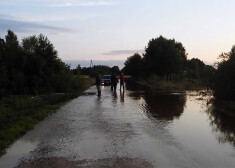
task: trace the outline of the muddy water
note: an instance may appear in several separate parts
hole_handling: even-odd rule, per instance
[[[102,87],[102,95],[99,99],[95,94],[96,90],[94,86],[85,92],[85,94],[69,102],[54,114],[39,124],[31,131],[14,143],[0,159],[0,167],[3,168],[20,167],[18,168],[29,167],[35,168],[42,167],[62,167],[118,167],[122,168],[131,167],[162,167],[167,168],[176,167],[180,168],[189,167],[222,168],[235,168],[235,116],[231,115],[225,110],[211,104],[210,100],[211,96],[202,94],[199,92],[171,93],[147,91],[140,88],[133,90],[133,86],[127,86],[127,90],[124,93],[119,91],[112,93],[109,87]]]

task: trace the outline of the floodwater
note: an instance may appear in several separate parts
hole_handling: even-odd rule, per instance
[[[127,85],[127,90],[124,92],[120,92],[119,87],[116,93],[111,92],[110,87],[102,87],[102,97],[98,98],[95,93],[97,88],[92,87],[86,91],[83,95],[69,102],[54,114],[48,117],[25,135],[9,147],[4,155],[0,159],[0,168],[10,168],[14,167],[23,168],[37,168],[41,167],[48,168],[68,168],[82,167],[88,168],[95,167],[99,168],[108,167],[129,168],[127,167],[141,168],[139,167],[150,168],[154,167],[161,168],[223,168],[235,168],[235,116],[220,108],[213,105],[210,100],[211,96],[201,92],[192,91],[182,92],[155,92],[142,89]]]

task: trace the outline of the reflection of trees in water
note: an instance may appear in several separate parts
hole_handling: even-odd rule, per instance
[[[131,97],[135,100],[140,100],[142,97],[145,101],[145,103],[141,106],[143,106],[143,110],[150,116],[156,118],[160,120],[164,120],[169,121],[174,119],[175,118],[179,118],[182,114],[183,113],[186,101],[186,95],[172,95],[169,93],[164,94],[162,93],[154,92],[150,92],[150,90],[145,87],[130,80],[129,79],[127,83],[126,81],[126,89],[134,91],[129,94],[130,98]]]
[[[128,94],[131,98],[135,100],[139,100],[143,97],[144,91],[141,91],[137,92],[131,92]]]
[[[179,118],[182,114],[183,113],[186,101],[186,96],[184,95],[173,95],[167,94],[151,93],[147,93],[143,95],[143,97],[146,103],[147,108],[146,113],[151,116],[161,120],[168,120],[166,121],[172,120],[175,118]]]
[[[234,115],[230,115],[224,112],[225,109],[218,104],[215,104],[208,107],[207,112],[209,116],[210,122],[214,129],[212,130],[219,133],[217,138],[219,142],[224,143],[229,142],[233,144],[234,147],[235,145],[235,117]]]
[[[128,79],[127,77],[125,84],[126,89],[128,90],[135,91],[148,90],[150,89],[146,86],[142,84],[138,83],[133,79]]]
[[[129,92],[128,96],[132,98],[134,100],[138,101],[140,108],[144,112],[140,114],[146,116],[146,117],[151,120],[146,120],[149,124],[154,125],[155,129],[159,136],[164,136],[164,139],[172,139],[171,135],[169,134],[168,133],[169,124],[173,122],[171,121],[176,118],[179,118],[183,113],[186,101],[186,95],[173,95],[169,93],[163,94],[165,93],[154,92],[150,92],[138,91],[136,92]]]

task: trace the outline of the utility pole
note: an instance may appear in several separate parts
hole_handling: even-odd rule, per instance
[[[92,69],[94,65],[93,64],[92,59],[90,62],[90,76],[91,78]]]

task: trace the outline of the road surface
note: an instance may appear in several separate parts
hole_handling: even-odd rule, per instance
[[[121,92],[118,90],[114,93],[107,87],[102,88],[102,94],[100,98],[96,96],[96,89],[94,85],[81,96],[67,103],[56,112],[35,126],[36,127],[14,143],[0,159],[0,168],[7,168],[15,167],[22,168],[76,168],[80,167],[85,168],[97,167],[98,168],[126,168],[130,167],[137,168],[150,168],[154,167],[165,168],[188,168],[201,167],[200,163],[195,158],[188,154],[188,150],[184,150],[183,145],[171,134],[167,128],[167,120],[161,120],[157,121],[152,119],[144,111],[143,98],[132,95],[139,92],[135,92],[129,91]]]

